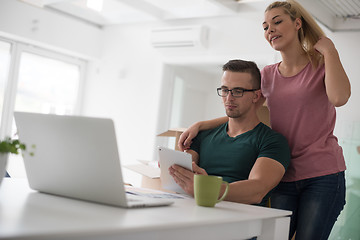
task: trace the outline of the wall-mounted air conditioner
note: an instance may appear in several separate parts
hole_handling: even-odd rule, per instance
[[[208,38],[208,31],[207,27],[203,26],[184,26],[180,27],[175,27],[163,28],[151,29],[151,43],[153,47],[158,48],[170,48],[193,47],[206,47]]]

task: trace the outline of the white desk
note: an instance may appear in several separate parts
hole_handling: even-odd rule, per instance
[[[287,239],[291,212],[227,202],[218,203],[215,208],[198,207],[193,199],[184,199],[176,200],[172,206],[151,208],[133,209],[125,209],[70,199],[40,193],[30,190],[25,179],[4,179],[0,189],[0,239],[95,239],[164,240],[215,239],[244,239],[259,235],[258,239],[269,240],[276,240]]]

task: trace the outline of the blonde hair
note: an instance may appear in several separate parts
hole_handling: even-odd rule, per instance
[[[285,1],[277,1],[272,3],[266,8],[265,12],[275,8],[283,8],[285,13],[288,14],[293,21],[298,18],[302,20],[302,26],[298,32],[298,36],[299,40],[311,63],[313,67],[317,67],[323,63],[324,61],[323,57],[320,53],[315,50],[314,45],[316,44],[320,37],[325,36],[325,34],[318,24],[316,23],[315,19],[311,16],[309,12],[303,8],[300,4],[293,0],[287,0]]]

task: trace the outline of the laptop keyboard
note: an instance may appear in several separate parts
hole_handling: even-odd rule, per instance
[[[130,197],[127,197],[127,201],[130,202],[140,202],[141,200]]]
[[[168,193],[142,193],[134,191],[135,192],[130,191],[126,191],[128,197],[129,196],[133,195],[135,196],[139,196],[151,198],[164,199],[182,199],[186,198],[184,196]],[[129,198],[131,198],[130,196]]]

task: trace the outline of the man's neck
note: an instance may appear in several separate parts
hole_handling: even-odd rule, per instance
[[[228,127],[227,132],[230,137],[235,137],[251,130],[255,128],[260,122],[257,116],[258,115],[252,116],[254,117],[244,119],[240,118],[229,118]]]

